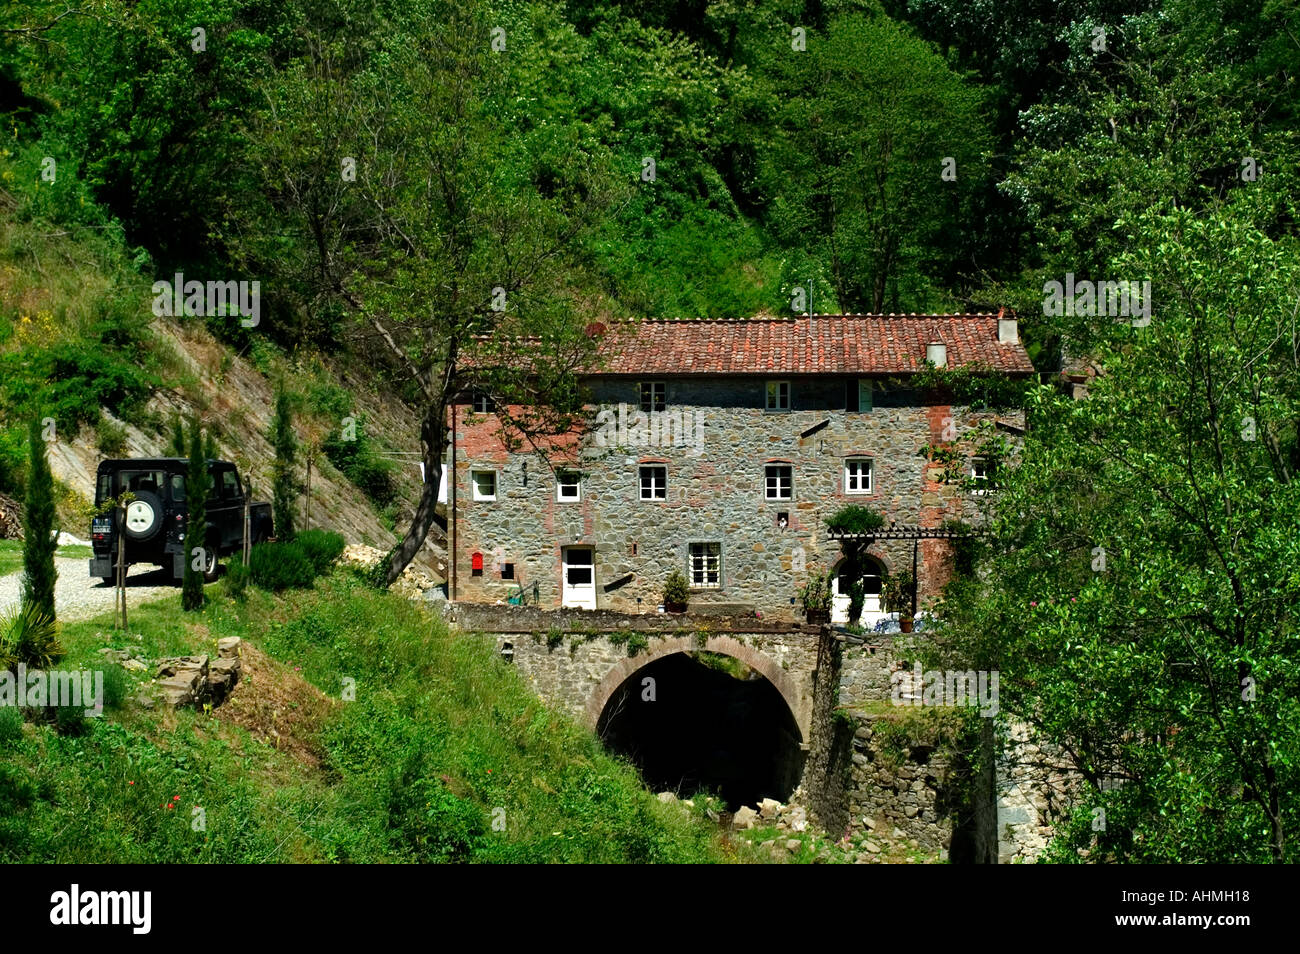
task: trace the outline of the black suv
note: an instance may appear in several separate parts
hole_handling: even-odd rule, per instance
[[[171,569],[176,580],[182,578],[185,564],[184,542],[188,512],[185,496],[187,458],[106,459],[97,466],[95,508],[129,490],[134,496],[126,508],[124,527],[126,564],[152,564]],[[208,583],[217,579],[219,557],[242,550],[245,489],[235,466],[227,461],[208,460],[211,483],[206,510],[206,525],[204,548],[204,576]],[[93,519],[91,529],[93,556],[90,562],[90,574],[112,584],[118,555],[116,518],[112,514]],[[260,542],[272,536],[272,512],[270,503],[250,503],[251,542]]]

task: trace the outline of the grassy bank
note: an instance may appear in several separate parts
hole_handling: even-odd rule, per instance
[[[0,710],[0,861],[119,862],[381,862],[385,861],[572,862],[706,862],[734,860],[736,851],[709,824],[648,794],[631,768],[609,757],[590,734],[541,704],[484,638],[449,634],[415,604],[367,589],[341,570],[309,590],[278,597],[251,589],[245,603],[219,598],[198,614],[180,614],[178,596],[133,611],[129,638],[110,631],[106,619],[70,624],[62,630],[68,665],[100,666],[102,646],[139,650],[145,657],[214,651],[219,637],[244,638],[246,676],[230,701],[211,713],[144,708],[134,699],[152,672],[127,677],[101,720],[87,720],[82,734],[60,734],[50,725],[16,725]],[[355,685],[355,701],[341,700],[348,685]]]

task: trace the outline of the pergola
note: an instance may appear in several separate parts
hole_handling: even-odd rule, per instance
[[[827,539],[843,542],[848,541],[857,542],[867,545],[878,540],[913,540],[912,589],[911,600],[914,610],[916,606],[916,589],[919,583],[919,547],[917,541],[925,539],[957,539],[983,535],[983,529],[974,527],[953,528],[949,527],[923,527],[891,523],[889,526],[870,531],[844,531],[832,529],[827,530]]]

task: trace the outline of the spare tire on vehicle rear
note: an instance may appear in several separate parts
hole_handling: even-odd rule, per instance
[[[161,528],[163,516],[163,506],[157,494],[147,491],[136,491],[134,500],[126,505],[125,532],[129,538],[139,541],[148,541],[158,534]]]

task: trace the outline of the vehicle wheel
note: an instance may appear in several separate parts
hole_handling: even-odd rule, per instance
[[[205,583],[217,582],[219,575],[219,561],[217,549],[215,545],[210,545],[205,548],[205,566],[203,575]]]
[[[160,498],[154,493],[140,490],[126,508],[125,531],[129,538],[139,541],[147,541],[156,536],[161,530],[163,508]]]

